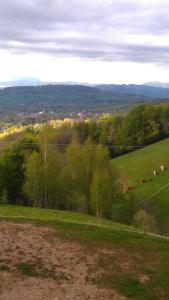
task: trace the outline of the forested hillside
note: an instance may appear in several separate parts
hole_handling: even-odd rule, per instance
[[[108,151],[100,145],[94,145],[89,138],[82,147],[75,136],[72,137],[73,132],[69,132],[67,128],[61,133],[53,129],[49,128],[43,130],[38,134],[26,134],[4,150],[1,156],[0,167],[0,171],[1,202],[12,204],[18,204],[46,208],[62,209],[81,212],[95,215],[99,218],[103,217],[112,218],[112,207],[119,198],[124,202],[126,197],[126,204],[129,205],[130,200],[128,196],[123,195],[120,188],[117,183],[117,171],[112,169]],[[129,215],[125,217],[127,223],[132,222]],[[64,143],[58,143],[61,138]],[[131,209],[131,215],[133,214]]]
[[[60,107],[69,108],[67,107],[86,108],[93,107],[101,105],[101,106],[113,104],[133,103],[142,101],[153,100],[153,98],[151,98],[134,94],[133,95],[125,94],[120,92],[102,91],[96,87],[92,87],[76,85],[45,85],[43,86],[36,86],[14,87],[6,88],[0,90],[0,102],[1,110],[7,110],[11,111],[14,110],[19,112],[34,111],[38,111],[43,109],[48,110],[55,109]]]
[[[114,157],[145,146],[169,136],[169,104],[162,104],[160,105],[140,105],[133,108],[126,114],[122,115],[105,115],[105,117],[99,121],[81,122],[76,124],[75,127],[79,133],[80,139],[85,140],[89,135],[93,142],[102,144],[108,148],[111,156]]]
[[[141,95],[143,96],[158,99],[156,98],[163,99],[168,99],[169,97],[169,88],[164,88],[159,86],[143,85],[139,85],[131,84],[127,85],[123,84],[122,85],[110,84],[103,84],[101,85],[97,85],[97,89],[98,88],[103,91],[110,91],[116,93],[128,94],[137,95],[135,96]]]
[[[23,128],[20,135],[16,135],[14,141],[3,139],[0,160],[0,195],[1,203],[16,204],[36,207],[75,211],[96,216],[99,220],[103,217],[127,224],[133,224],[145,230],[163,234],[167,234],[168,215],[166,215],[165,223],[161,224],[161,215],[156,215],[155,211],[143,207],[139,204],[140,196],[135,191],[135,184],[122,170],[123,165],[113,164],[110,159],[132,151],[134,156],[135,150],[163,139],[169,136],[169,104],[161,105],[141,105],[134,108],[126,115],[113,116],[107,115],[98,121],[91,120],[72,123],[72,125],[64,125],[55,128],[55,121],[49,124],[43,125],[37,127],[32,126]],[[148,178],[137,171],[137,159],[134,159],[136,163],[135,166],[136,170],[131,169],[132,177],[137,172],[140,182],[146,180],[152,181],[148,184],[155,188],[155,182],[150,175]],[[144,153],[143,148],[143,157],[142,166],[144,170]],[[159,162],[158,158],[156,163],[165,165],[165,162]],[[164,209],[164,201],[160,209]],[[122,161],[128,156],[122,156]],[[127,158],[125,163],[128,164]],[[155,168],[154,164],[151,169]],[[148,166],[147,160],[145,163]]]

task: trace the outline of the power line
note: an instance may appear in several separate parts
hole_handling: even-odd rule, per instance
[[[45,187],[44,185],[45,191],[45,206],[47,203],[47,140],[46,131],[45,129],[44,144],[44,161],[45,175]]]
[[[74,144],[68,143],[70,144],[56,143],[45,143],[45,145],[52,146],[60,146],[65,147],[69,146],[78,147],[90,147],[90,148],[98,146],[98,145],[104,147],[102,148],[117,149],[122,149],[126,148],[131,149],[129,148],[135,149],[133,148],[139,149],[144,148],[148,146],[150,146],[157,149],[162,148],[169,148],[169,144],[168,146],[160,145],[158,145],[160,146],[151,144],[145,145],[115,145],[109,146],[111,145],[95,144]],[[18,144],[27,146],[30,145],[40,145],[43,143],[38,142],[34,142],[30,143],[21,142]],[[12,142],[0,142],[0,145],[6,145],[15,144],[15,141],[10,141]]]

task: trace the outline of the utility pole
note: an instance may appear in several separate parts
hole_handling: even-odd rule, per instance
[[[44,181],[45,179],[44,190],[45,204],[45,208],[47,208],[47,138],[46,133],[46,129],[45,127],[45,131],[44,144],[44,162],[45,176]]]
[[[34,207],[37,207],[36,198],[36,169],[35,160],[34,158],[33,165],[34,171],[33,169],[34,177],[34,204],[32,204],[36,206]]]

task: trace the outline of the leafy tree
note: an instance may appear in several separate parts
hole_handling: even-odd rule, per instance
[[[101,132],[101,126],[93,120],[89,120],[91,121],[88,124],[89,132],[89,136],[94,143],[98,143],[99,141],[100,136]]]
[[[114,221],[125,224],[130,225],[133,223],[133,219],[135,215],[136,211],[136,203],[134,195],[132,193],[126,194],[125,194],[120,191],[118,191],[115,195],[111,211],[111,217]]]
[[[136,214],[134,218],[134,224],[139,228],[146,232],[158,233],[158,231],[156,221],[153,215],[150,214],[144,210],[139,210]]]
[[[76,210],[76,205],[77,201],[74,199],[78,196],[76,195],[81,195],[81,184],[82,178],[81,157],[81,148],[79,143],[77,139],[73,139],[71,143],[66,150],[65,157],[65,163],[63,169],[62,168],[61,180],[63,188],[62,192],[64,197],[66,198],[66,207],[67,209]]]
[[[74,129],[77,131],[78,139],[80,142],[81,143],[83,144],[88,137],[89,135],[89,127],[88,123],[84,122],[79,122],[74,125]]]
[[[116,184],[115,186],[116,179],[116,175],[113,171],[110,162],[107,150],[100,146],[97,146],[95,156],[95,163],[94,167],[92,180],[91,185],[91,206],[92,210],[96,215],[99,220],[102,217],[110,217],[111,215],[111,209],[113,201],[113,196],[116,191]]]
[[[61,166],[60,156],[58,152],[50,147],[49,145],[46,150],[46,160],[45,160],[43,151],[38,153],[34,152],[29,159],[26,166],[26,181],[24,189],[29,199],[30,199],[29,204],[33,206],[38,206],[48,208],[59,208],[60,202],[59,204],[60,189],[59,182],[60,178]]]
[[[44,197],[44,182],[43,184],[44,178],[44,172],[42,168],[43,164],[43,162],[41,154],[37,152],[33,152],[28,161],[26,165],[26,173],[25,171],[26,181],[24,186],[24,190],[27,196],[28,201],[28,205],[38,207],[43,207]]]
[[[20,204],[24,204],[25,200],[23,191],[23,187],[25,179],[24,168],[25,162],[28,157],[31,153],[36,147],[35,142],[33,138],[28,138],[28,140],[25,136],[24,138],[20,139],[9,148],[10,149],[5,150],[2,156],[1,170],[2,172],[2,183],[4,192],[5,192],[8,203],[13,204],[17,203]]]
[[[23,193],[22,192],[22,188],[24,181],[25,177],[24,176],[23,164],[24,162],[23,155],[15,151],[11,150],[8,151],[7,150],[3,156],[2,170],[3,182],[3,186],[6,194],[7,200],[9,204],[13,204],[22,202]]]

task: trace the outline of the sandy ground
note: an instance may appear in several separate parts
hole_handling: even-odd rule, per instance
[[[97,251],[93,253],[84,246],[61,237],[57,231],[51,228],[34,226],[30,224],[18,224],[10,222],[0,221],[0,300],[98,300],[125,300],[126,298],[122,296],[116,291],[108,289],[98,289],[89,276],[99,276],[99,270],[94,271],[94,267],[99,259]],[[25,267],[33,266],[33,273],[31,277],[24,273]],[[94,274],[91,272],[92,268]]]

